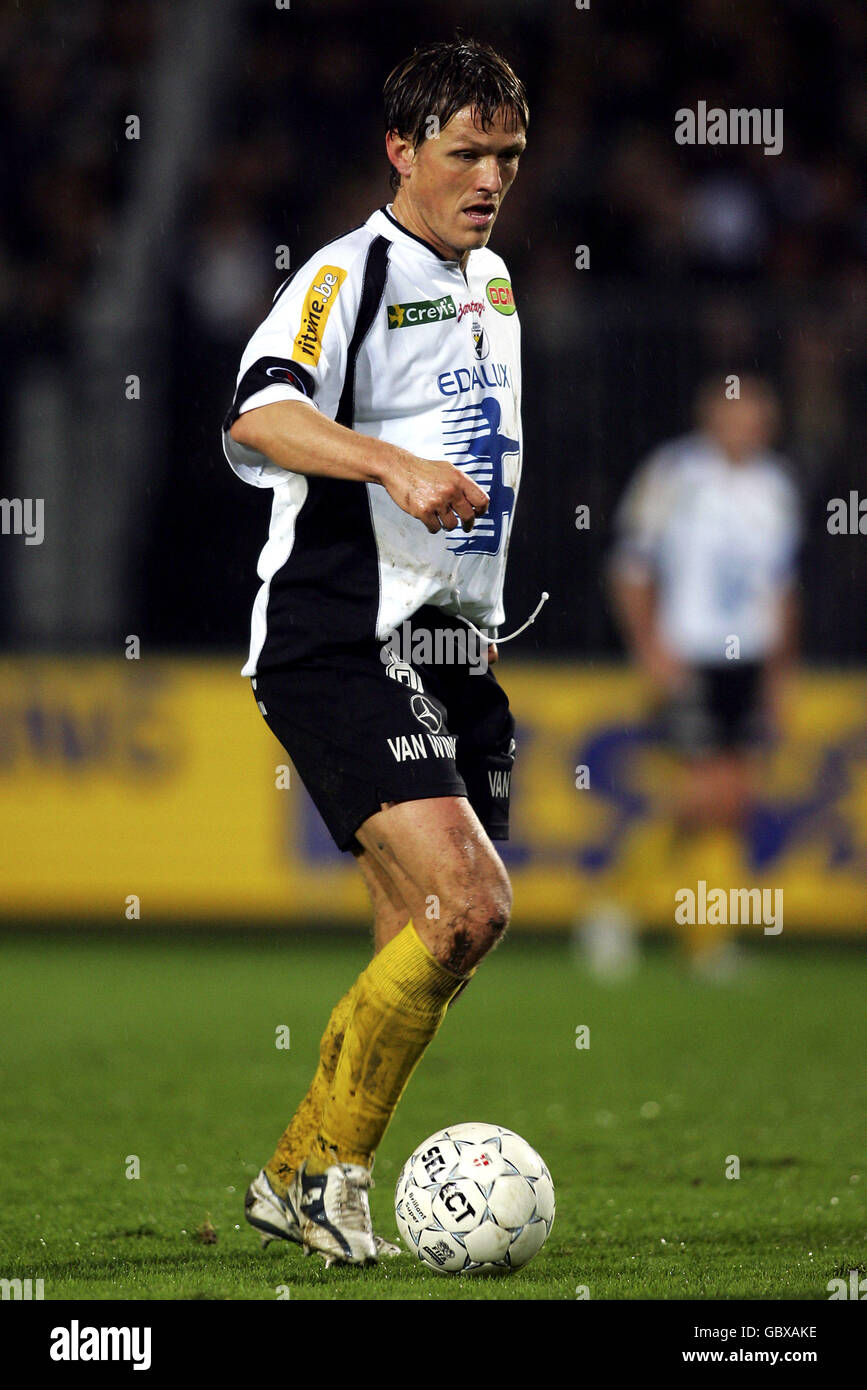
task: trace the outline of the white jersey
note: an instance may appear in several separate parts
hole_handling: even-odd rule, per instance
[[[615,560],[620,567],[654,579],[656,584],[660,635],[672,651],[691,664],[724,663],[728,638],[738,637],[740,659],[760,662],[769,656],[781,637],[781,596],[794,580],[794,563],[800,534],[798,497],[782,459],[768,451],[733,464],[710,437],[698,432],[667,443],[651,455],[631,482],[618,511],[619,542]]]
[[[505,263],[487,248],[470,251],[465,270],[398,224],[389,208],[378,210],[360,227],[321,248],[287,280],[243,354],[234,403],[224,422],[224,450],[233,470],[247,483],[274,489],[270,533],[257,565],[262,584],[255,601],[246,675],[308,655],[326,645],[375,637],[381,640],[426,603],[492,632],[504,619],[502,599],[507,550],[521,467],[519,321]],[[449,460],[490,495],[489,510],[470,531],[429,533],[422,522],[401,511],[382,486],[292,473],[232,439],[227,431],[241,413],[277,400],[297,400],[360,433],[395,444],[423,458]]]

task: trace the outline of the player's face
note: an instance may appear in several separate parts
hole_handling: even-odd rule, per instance
[[[769,447],[773,441],[776,431],[776,410],[774,402],[762,393],[754,391],[745,384],[739,400],[718,400],[709,413],[708,428],[731,459],[739,460]]]
[[[426,139],[416,148],[406,147],[405,156],[409,167],[402,174],[402,183],[394,201],[395,212],[408,228],[433,244],[444,256],[460,259],[469,251],[486,245],[503,201],[517,174],[519,158],[527,142],[524,131],[511,125],[510,113],[501,108],[489,130],[483,129],[469,106],[455,114],[436,136]]]

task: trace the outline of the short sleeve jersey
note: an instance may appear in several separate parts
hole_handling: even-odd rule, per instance
[[[619,538],[615,561],[620,568],[655,580],[660,632],[670,649],[690,663],[723,664],[731,636],[738,638],[740,658],[759,662],[768,656],[780,638],[781,595],[795,580],[795,557],[800,537],[799,500],[784,459],[767,451],[735,464],[729,461],[711,438],[699,432],[665,443],[639,468],[621,503],[617,519]]]
[[[254,604],[247,675],[302,659],[324,648],[374,637],[382,640],[423,605],[433,605],[493,633],[504,618],[502,599],[507,550],[521,472],[520,327],[505,262],[485,247],[470,252],[464,269],[398,224],[389,207],[376,211],[362,226],[326,245],[289,277],[243,354],[233,404],[224,421],[224,453],[243,481],[274,490],[269,535],[259,559],[260,588]],[[403,512],[380,485],[291,473],[230,438],[229,428],[243,412],[277,400],[296,400],[363,434],[395,444],[423,458],[449,460],[489,494],[489,509],[471,531],[429,533],[422,522]]]

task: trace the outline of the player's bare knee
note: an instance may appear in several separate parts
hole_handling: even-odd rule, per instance
[[[513,900],[511,883],[502,861],[497,856],[491,866],[486,885],[488,916],[492,929],[498,938],[504,933],[510,920]]]
[[[512,898],[510,885],[504,870],[485,878],[474,885],[464,902],[453,907],[446,920],[449,935],[448,958],[444,963],[458,974],[470,969],[502,939],[509,924]]]

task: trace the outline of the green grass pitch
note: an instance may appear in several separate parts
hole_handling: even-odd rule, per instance
[[[556,1184],[557,1216],[549,1241],[530,1266],[504,1279],[469,1279],[428,1272],[408,1254],[372,1270],[332,1268],[281,1242],[262,1252],[242,1213],[245,1186],[267,1157],[309,1080],[327,1012],[368,958],[362,937],[196,937],[189,934],[142,939],[7,936],[1,945],[2,1092],[0,1277],[44,1279],[44,1298],[274,1300],[282,1287],[291,1299],[573,1299],[582,1285],[593,1299],[828,1299],[828,1279],[864,1266],[867,1247],[864,1028],[867,964],[863,951],[795,946],[781,938],[757,944],[742,975],[727,985],[697,984],[676,952],[657,947],[646,954],[636,974],[617,986],[597,981],[571,956],[568,943],[513,938],[492,955],[454,1008],[413,1079],[377,1157],[372,1205],[376,1229],[394,1239],[393,1188],[402,1162],[418,1143],[441,1126],[474,1118],[513,1127],[543,1154]],[[589,1026],[589,1049],[575,1048],[577,1026]],[[281,1024],[290,1028],[290,1050],[274,1045]],[[217,1234],[213,1244],[196,1235],[208,1220]],[[740,1178],[726,1178],[731,1155],[739,1158]],[[132,1155],[138,1158],[140,1177],[126,1177]]]

